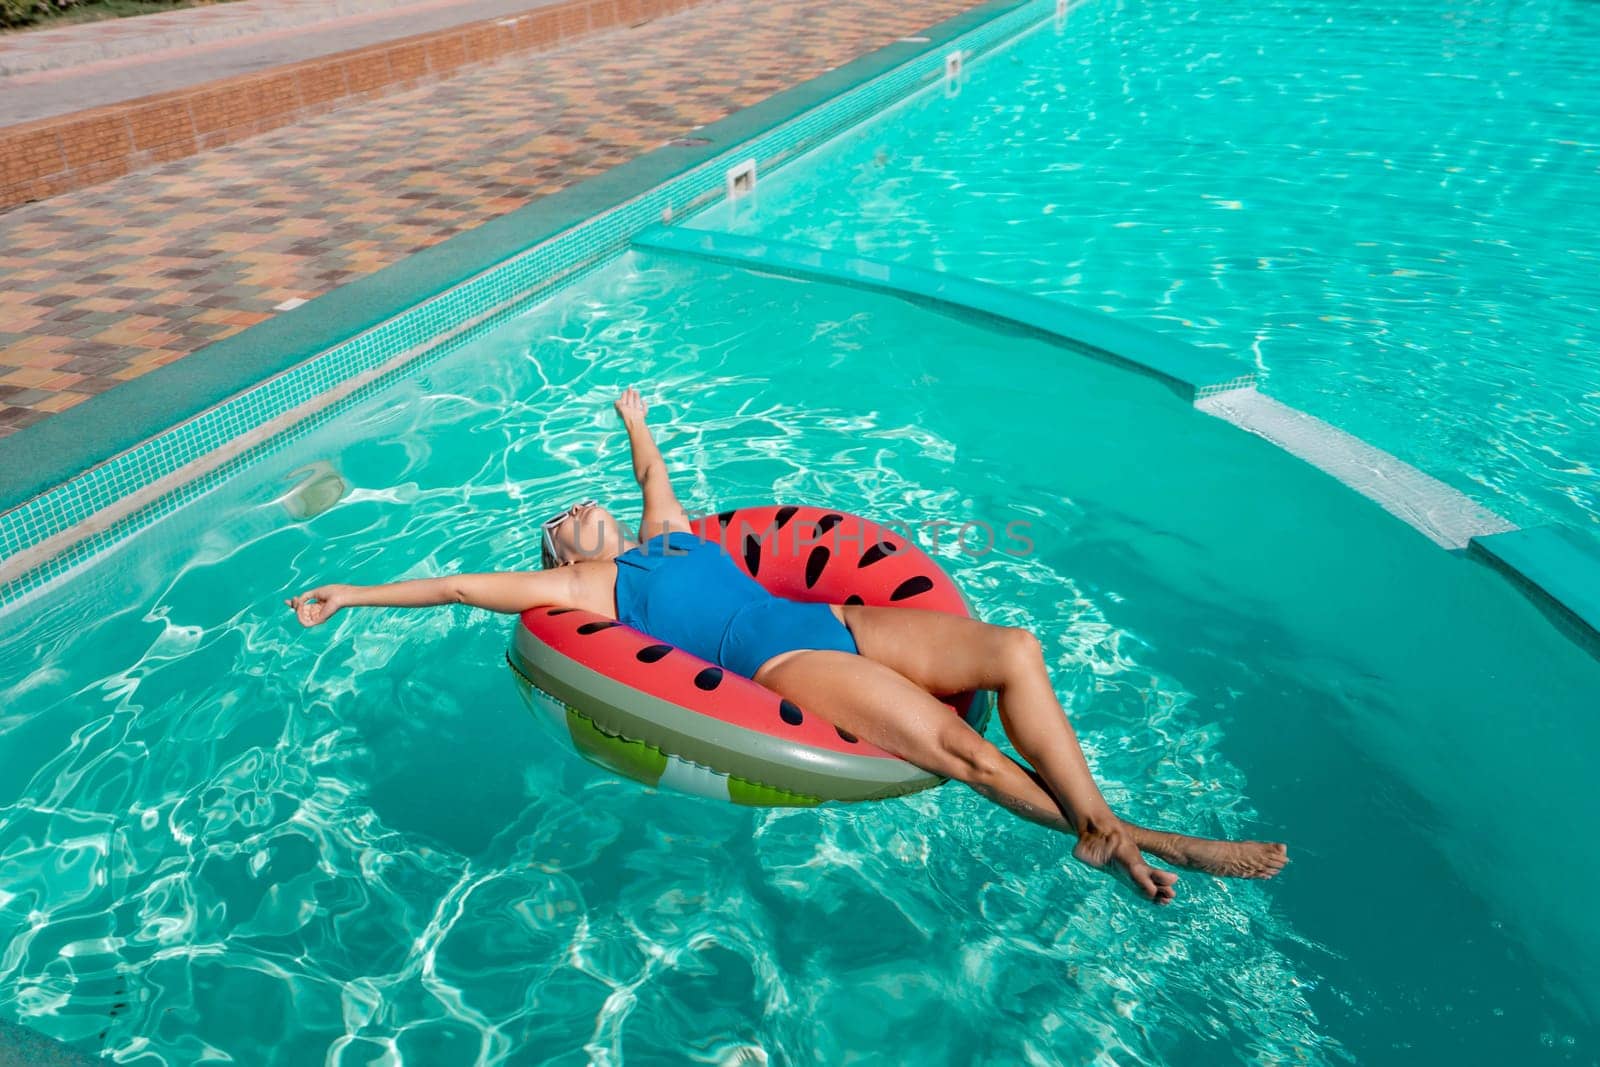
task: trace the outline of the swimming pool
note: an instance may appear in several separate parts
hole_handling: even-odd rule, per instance
[[[247,1063],[835,1062],[886,1054],[934,1063],[1307,1061],[1585,1062],[1593,1057],[1595,927],[1573,886],[1600,873],[1569,833],[1598,814],[1585,783],[1600,665],[1494,572],[1439,548],[1317,471],[1178,400],[1164,385],[1032,337],[844,287],[787,280],[657,255],[629,254],[323,421],[12,611],[0,657],[0,863],[11,873],[0,897],[0,1012],[127,1062],[195,1063],[213,1050]],[[1296,862],[1269,886],[1185,878],[1181,906],[1156,913],[1069,862],[1066,841],[1014,820],[959,786],[876,806],[756,813],[640,789],[579,762],[522,709],[502,659],[509,621],[463,611],[348,614],[323,631],[301,632],[277,606],[281,594],[335,577],[364,581],[533,564],[538,519],[578,493],[623,500],[632,483],[608,401],[633,381],[646,382],[672,426],[661,439],[693,510],[776,499],[821,501],[909,525],[1028,522],[1034,547],[1024,556],[929,544],[989,619],[1034,627],[1114,804],[1163,828],[1284,837]],[[283,506],[298,470],[331,461],[351,488],[337,507],[300,523]]]
[[[9,1009],[53,1035],[186,1063],[211,1046],[252,1062],[364,1062],[388,1049],[411,1062],[696,1058],[718,1063],[747,1045],[781,1061],[873,1048],[891,1019],[897,1048],[935,1062],[1081,1055],[1120,1046],[1131,1061],[1188,1062],[1234,1048],[1261,1059],[1382,1061],[1403,1046],[1559,1059],[1581,1033],[1578,1008],[1561,1000],[1560,939],[1584,928],[1583,904],[1539,877],[1556,831],[1585,806],[1581,753],[1598,740],[1580,712],[1600,669],[1494,574],[1439,550],[1322,476],[1125,372],[882,297],[632,256],[340,419],[108,555],[53,602],[31,609],[4,654],[12,721],[3,735],[10,947],[1,985]],[[581,764],[521,709],[502,661],[506,620],[460,610],[342,617],[329,633],[297,631],[275,596],[334,577],[360,581],[533,564],[536,520],[580,486],[618,500],[629,490],[625,443],[607,418],[616,387],[646,380],[678,427],[662,435],[693,509],[768,499],[819,499],[904,522],[1024,520],[1034,529],[1033,555],[939,553],[991,618],[1036,627],[1115,802],[1162,827],[1282,835],[1296,845],[1293,875],[1269,887],[1186,879],[1183,907],[1155,914],[1069,862],[1065,840],[1015,821],[959,786],[878,806],[756,814],[641,790]],[[352,487],[343,504],[303,524],[284,515],[285,478],[313,459],[331,459]],[[1475,775],[1507,784],[1536,828],[1517,838],[1481,806]]]
[[[1325,419],[1433,474],[1518,523],[1555,520],[1600,529],[1600,375],[1600,207],[1594,190],[1600,154],[1600,9],[1581,0],[1466,8],[1440,0],[1201,7],[1172,1],[1143,5],[1090,2],[965,70],[958,94],[935,87],[764,182],[758,199],[710,210],[693,223],[929,266],[1075,302],[1255,362],[1264,392]]]

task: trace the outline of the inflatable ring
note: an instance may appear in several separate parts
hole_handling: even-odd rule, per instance
[[[806,806],[828,801],[861,801],[903,795],[941,784],[945,780],[856,738],[762,686],[602,616],[576,609],[536,608],[521,614],[507,658],[526,698],[581,755],[610,770],[651,785],[754,806]],[[734,510],[696,520],[691,527],[696,536],[720,543],[742,569],[775,594],[797,600],[913,607],[971,616],[961,592],[929,556],[907,538],[859,516],[813,507],[764,506]],[[987,723],[992,695],[968,693],[946,699],[948,708],[981,732]]]

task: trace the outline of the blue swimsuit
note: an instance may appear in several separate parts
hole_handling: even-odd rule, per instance
[[[739,570],[721,546],[682,531],[658,535],[617,556],[616,604],[619,622],[750,679],[764,664],[777,655],[798,649],[826,649],[856,653],[858,649],[849,631],[826,604],[802,602],[779,597]]]

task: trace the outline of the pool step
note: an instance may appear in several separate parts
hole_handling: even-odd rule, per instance
[[[1198,408],[1261,437],[1339,480],[1443,547],[1454,550],[1465,549],[1473,538],[1512,531],[1515,526],[1440,480],[1314,416],[1284,404],[1251,388],[1203,398],[1196,402]]]
[[[822,280],[876,291],[942,307],[947,310],[1003,321],[1101,358],[1130,367],[1165,382],[1187,400],[1253,386],[1254,372],[1248,365],[1149,330],[1058,301],[948,273],[838,253],[802,244],[767,240],[719,231],[659,225],[633,237],[634,248],[697,258],[788,277]]]

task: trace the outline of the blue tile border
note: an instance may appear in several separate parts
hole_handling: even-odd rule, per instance
[[[943,309],[1011,324],[1086,353],[1127,366],[1165,382],[1187,401],[1229,390],[1254,386],[1254,369],[1230,357],[1219,356],[1142,327],[1058,301],[948,273],[830,251],[811,246],[688,227],[655,226],[634,237],[634,248],[691,257],[798,278],[818,279],[908,298]]]
[[[1573,531],[1549,525],[1472,538],[1468,553],[1494,567],[1512,580],[1595,651],[1600,652],[1600,544]]]

